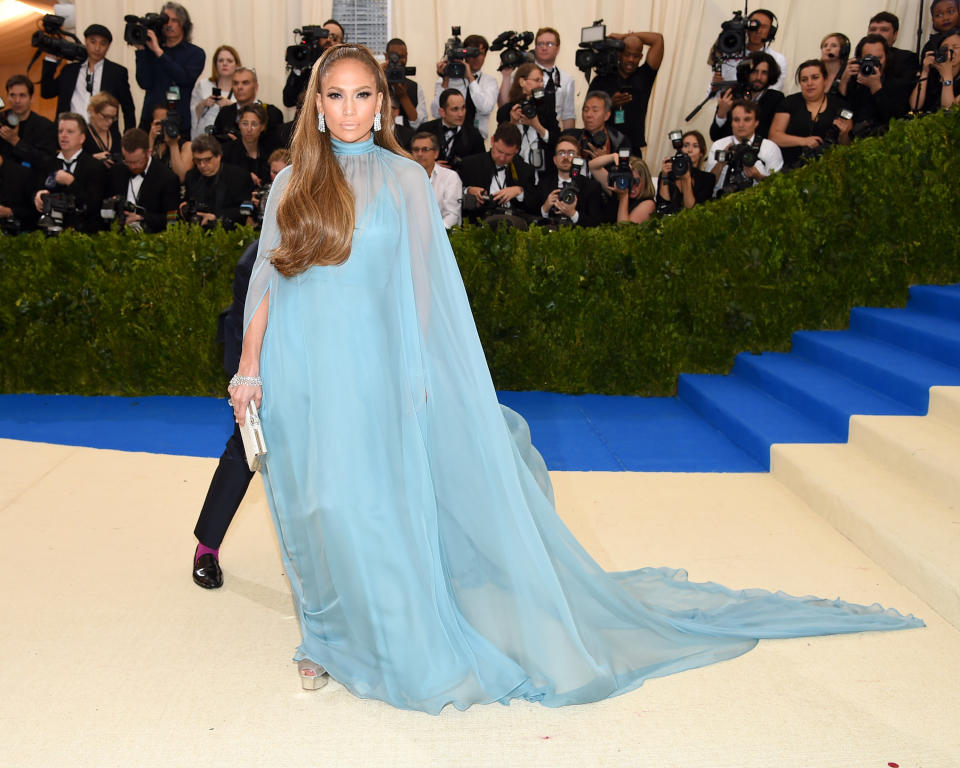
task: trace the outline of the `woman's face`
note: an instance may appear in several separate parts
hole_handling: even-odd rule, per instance
[[[643,178],[640,173],[638,173],[636,169],[632,169],[633,177],[633,182],[629,194],[629,198],[635,199],[640,196],[642,189],[642,184]]]
[[[943,41],[942,46],[946,48],[952,52],[951,64],[954,72],[960,71],[960,34],[955,34],[950,36]]]
[[[228,50],[222,50],[217,55],[216,64],[218,75],[223,78],[227,78],[232,77],[237,67],[236,59]]]
[[[519,78],[520,85],[524,96],[528,97],[537,89],[543,87],[543,74],[539,67],[535,67],[525,78]]]
[[[933,6],[931,13],[933,25],[936,31],[943,32],[956,28],[960,23],[960,15],[958,12],[957,4],[952,0],[942,0]]]
[[[808,67],[800,71],[799,79],[799,83],[803,97],[807,101],[819,101],[823,97],[825,90],[825,82],[821,71],[815,67]]]
[[[365,140],[370,134],[375,116],[382,108],[383,95],[377,91],[377,83],[374,73],[361,61],[346,58],[332,65],[322,78],[320,91],[317,96],[317,109],[325,118],[327,129],[333,137],[341,141],[351,143]]]
[[[694,136],[690,135],[684,138],[682,142],[681,151],[690,157],[691,164],[694,168],[698,168],[703,156],[698,140]]]
[[[263,130],[263,125],[260,121],[254,114],[247,112],[242,115],[238,123],[240,129],[242,141],[252,144],[257,142]]]
[[[118,109],[108,104],[103,106],[99,111],[93,111],[90,115],[90,121],[98,133],[104,134],[109,131],[118,118]]]
[[[826,61],[835,61],[840,59],[840,52],[842,45],[840,40],[837,37],[831,36],[825,39],[821,45],[821,60]]]

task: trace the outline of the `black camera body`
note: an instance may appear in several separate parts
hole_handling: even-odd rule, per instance
[[[461,26],[451,26],[451,37],[446,41],[443,58],[446,62],[442,76],[446,78],[462,79],[466,77],[466,68],[465,59],[480,55],[480,50],[475,47],[464,47],[460,38]]]
[[[119,220],[123,223],[124,219],[123,214],[129,212],[143,216],[147,213],[143,207],[130,202],[122,195],[115,195],[103,200],[100,207],[101,218],[107,221]]]
[[[259,185],[254,191],[256,197],[251,196],[251,200],[246,200],[241,203],[240,208],[241,215],[251,217],[253,220],[254,226],[258,227],[262,225],[266,207],[266,204],[272,184],[270,181]]]
[[[601,149],[606,145],[608,137],[607,131],[602,127],[594,132],[590,132],[584,129],[581,135],[580,144],[582,150],[591,149]]]
[[[14,216],[4,218],[0,218],[0,234],[12,236],[19,235],[22,231],[22,223]]]
[[[536,117],[539,103],[544,99],[546,94],[545,89],[538,88],[533,91],[529,97],[520,102],[520,110],[522,115],[528,119],[532,119]]]
[[[178,111],[178,107],[180,99],[179,92],[171,89],[167,93],[167,115],[161,123],[161,128],[164,138],[178,139],[182,136],[181,123],[181,117]]]
[[[945,46],[941,46],[934,52],[934,61],[938,64],[942,64],[952,60],[952,50]]]
[[[715,44],[717,58],[724,60],[743,58],[747,55],[748,33],[761,25],[757,19],[746,19],[742,11],[735,11],[733,18],[722,23],[720,33]]]
[[[630,190],[633,184],[633,172],[629,164],[629,150],[624,149],[619,151],[618,156],[618,160],[616,168],[608,173],[608,186],[618,190]]]
[[[74,34],[64,32],[62,28],[65,20],[62,16],[47,14],[41,20],[42,30],[35,31],[31,38],[31,45],[44,53],[73,62],[80,62],[86,59],[87,52],[85,47]]]
[[[570,180],[559,193],[559,200],[565,204],[571,205],[576,203],[578,197],[581,193],[580,182],[584,166],[584,160],[581,158],[573,158],[570,174]]]
[[[484,190],[481,194],[479,202],[474,194],[464,193],[461,203],[463,212],[476,212],[480,213],[492,211],[496,206],[491,195],[488,191]]]
[[[668,181],[675,181],[680,177],[684,176],[690,172],[692,166],[688,155],[682,152],[683,131],[678,130],[669,132],[668,136],[675,151],[674,157],[668,159],[672,165],[672,169],[666,177]]]
[[[294,29],[293,33],[301,37],[301,42],[287,47],[285,55],[285,63],[289,68],[301,70],[311,68],[324,50],[323,41],[329,37],[329,30],[319,25],[306,25],[301,28]]]
[[[85,207],[78,204],[74,195],[61,192],[50,192],[42,197],[42,209],[38,224],[47,236],[55,236],[61,233],[65,227],[69,226],[70,220],[80,216],[85,212]]]
[[[181,210],[181,217],[184,222],[194,224],[200,224],[199,213],[214,213],[208,204],[199,202],[192,200],[188,200]],[[203,226],[215,226],[216,222]]]
[[[857,60],[860,67],[860,73],[865,76],[869,77],[879,73],[882,69],[882,64],[879,58],[873,55],[866,55]]]
[[[124,31],[124,41],[131,45],[146,45],[148,38],[148,31],[153,30],[158,40],[163,41],[163,29],[167,21],[167,16],[155,13],[148,13],[141,17],[130,15],[123,16],[126,23]]]
[[[490,51],[501,51],[499,71],[506,69],[515,68],[526,62],[531,62],[535,60],[533,53],[527,50],[534,39],[534,34],[529,31],[518,33],[511,30],[502,33],[490,44]]]
[[[596,70],[596,76],[608,76],[617,73],[619,65],[619,57],[625,46],[621,40],[607,37],[603,20],[599,19],[591,27],[581,28],[581,41],[575,55],[575,64],[589,82],[591,78],[591,71]]]
[[[406,77],[416,75],[416,67],[406,67],[400,64],[400,57],[395,51],[388,54],[387,65],[385,69],[385,74],[388,84],[395,84],[404,82]]]

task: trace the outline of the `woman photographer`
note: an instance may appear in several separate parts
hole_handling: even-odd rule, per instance
[[[168,108],[164,105],[157,105],[152,110],[149,134],[150,148],[150,154],[152,158],[164,164],[174,172],[180,180],[181,184],[185,182],[186,174],[193,168],[192,149],[192,143],[181,136],[174,138],[168,135],[163,126],[168,116]]]
[[[195,137],[205,132],[207,126],[212,126],[221,108],[233,103],[232,83],[235,70],[241,65],[239,54],[231,45],[220,45],[213,54],[213,67],[210,77],[198,79],[193,89],[191,97],[191,136]]]
[[[822,60],[812,59],[804,62],[797,68],[796,81],[800,86],[801,92],[786,97],[774,118],[770,130],[769,139],[781,147],[785,167],[797,167],[806,159],[819,153],[826,143],[850,144],[853,120],[841,118],[840,114],[846,107],[844,101],[837,96],[826,92],[827,69]]]
[[[841,33],[832,33],[823,38],[820,45],[821,54],[820,59],[826,68],[825,89],[827,93],[839,94],[839,78],[848,60],[852,46],[848,37]]]
[[[935,112],[943,108],[948,108],[958,103],[960,95],[960,30],[952,30],[942,38],[936,50],[928,50],[923,57],[921,79],[914,89],[910,101],[911,107],[918,111]],[[944,62],[936,62],[937,53],[943,51]]]
[[[225,162],[236,166],[248,173],[255,188],[270,179],[269,157],[274,148],[264,131],[267,119],[265,110],[261,104],[251,104],[241,107],[238,113],[238,126],[240,130],[240,140],[224,142],[223,155]]]
[[[83,151],[110,167],[114,164],[111,155],[119,153],[120,141],[118,122],[120,107],[119,101],[109,93],[101,91],[91,97],[88,106],[88,119],[86,139],[83,146]]]
[[[670,183],[674,169],[673,158],[668,158],[663,162],[658,183],[657,206],[673,203],[674,190],[679,193],[683,208],[688,209],[711,199],[716,180],[713,174],[703,171],[702,166],[706,156],[706,140],[699,131],[689,131],[681,137],[681,152],[689,158],[690,168],[686,173],[679,175]],[[673,205],[674,210],[680,210],[680,205]]]
[[[527,62],[517,68],[515,78],[510,90],[508,102],[501,106],[497,113],[497,124],[512,122],[519,128],[522,138],[520,156],[538,173],[547,170],[552,167],[553,148],[558,138],[560,131],[553,100],[545,98],[545,94],[539,98],[534,97],[535,91],[543,89],[543,72],[534,62]],[[532,104],[536,112],[532,117],[524,114],[522,103]]]
[[[608,191],[617,197],[616,223],[620,224],[631,223],[642,223],[648,220],[656,211],[655,194],[651,174],[645,162],[640,157],[630,156],[629,163],[633,176],[632,184],[629,189],[621,189],[617,187],[607,187]]]

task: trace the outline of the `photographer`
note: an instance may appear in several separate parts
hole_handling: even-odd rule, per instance
[[[83,150],[110,168],[119,155],[120,136],[117,124],[120,106],[118,101],[110,94],[103,91],[94,95],[89,101],[87,109],[88,114],[87,137]]]
[[[17,162],[30,170],[31,186],[35,187],[41,183],[43,170],[57,153],[57,131],[52,122],[41,115],[32,112],[32,99],[34,92],[34,84],[27,76],[18,74],[10,77],[6,83],[7,100],[8,108],[0,113],[0,153],[6,160]]]
[[[32,229],[36,219],[36,213],[31,196],[32,186],[28,170],[13,160],[7,160],[0,154],[0,230],[4,234],[13,235]]]
[[[519,129],[511,123],[505,123],[498,126],[493,136],[490,151],[464,158],[459,173],[464,186],[464,209],[474,221],[492,213],[503,213],[506,208],[510,213],[531,214],[538,213],[532,169],[518,156],[521,140]],[[474,208],[470,210],[466,195],[472,195]]]
[[[459,166],[463,159],[471,155],[485,152],[483,137],[478,130],[466,122],[466,102],[461,92],[450,87],[439,96],[439,118],[425,123],[421,126],[421,131],[433,133],[438,138],[439,152],[439,163],[443,166],[459,171]]]
[[[249,175],[240,169],[222,162],[222,146],[212,135],[202,135],[193,141],[193,159],[195,168],[187,173],[185,185],[185,200],[180,205],[180,215],[185,220],[206,227],[213,227],[219,221],[225,229],[229,229],[242,220],[240,205],[250,197],[253,187]]]
[[[180,117],[181,130],[185,138],[190,138],[191,115],[189,97],[205,66],[206,56],[203,50],[190,42],[192,25],[188,12],[180,3],[166,2],[160,12],[167,18],[163,28],[164,40],[162,46],[152,28],[146,31],[146,45],[136,45],[136,80],[145,93],[140,128],[148,128],[147,116],[152,105],[166,103],[168,92],[175,87],[179,96],[177,111]]]
[[[619,56],[618,70],[615,74],[598,76],[590,83],[589,91],[604,91],[611,96],[613,112],[607,122],[608,128],[620,130],[629,138],[632,153],[639,155],[646,145],[645,128],[648,105],[653,85],[664,56],[664,40],[662,34],[651,32],[641,32],[622,35],[624,47]],[[649,47],[645,63],[640,64],[645,44]]]
[[[214,51],[211,77],[198,79],[191,94],[191,135],[196,136],[206,132],[206,128],[213,125],[220,109],[234,103],[233,86],[233,77],[236,70],[241,64],[239,54],[231,45],[221,45]]]
[[[72,196],[75,204],[63,217],[63,225],[85,232],[93,232],[101,229],[100,207],[106,185],[106,170],[104,165],[82,150],[87,133],[87,126],[82,116],[75,113],[63,113],[57,119],[57,134],[60,151],[54,159],[48,162],[45,170],[48,174],[43,188],[35,193],[34,202],[37,212],[44,212],[44,198],[49,195]]]
[[[643,223],[649,220],[656,210],[655,193],[650,172],[645,162],[640,157],[632,156],[629,159],[629,167],[632,173],[632,182],[627,189],[619,187],[608,187],[608,192],[614,195],[617,201],[615,220],[617,224]]]
[[[403,125],[414,130],[427,120],[427,106],[423,90],[419,85],[404,74],[401,81],[391,82],[389,78],[391,103],[398,105]],[[394,38],[387,43],[385,54],[386,56],[385,70],[389,73],[392,65],[404,70],[407,66],[407,47],[404,41],[398,38]],[[395,62],[391,62],[391,56],[395,58]]]
[[[732,136],[723,138],[715,142],[708,152],[705,170],[712,172],[716,180],[714,192],[716,196],[753,186],[770,175],[781,170],[783,166],[782,153],[775,143],[758,135],[759,111],[756,103],[746,100],[736,101],[731,112]],[[726,153],[718,158],[717,152]]]
[[[838,97],[826,92],[826,67],[820,59],[812,59],[802,63],[797,69],[796,80],[802,91],[785,98],[773,121],[769,138],[780,147],[785,165],[790,168],[798,167],[806,160],[820,156],[825,147],[831,144],[850,144],[853,121],[841,116],[847,105]]]
[[[657,206],[676,213],[682,208],[689,209],[712,198],[716,180],[713,174],[701,170],[706,156],[706,142],[700,131],[688,131],[681,136],[679,151],[687,156],[689,166],[684,173],[676,173],[675,156],[664,160],[658,182]]]
[[[919,71],[918,58],[915,52],[894,47],[898,37],[899,29],[899,18],[894,14],[887,12],[880,12],[871,18],[868,27],[867,34],[878,34],[886,38],[889,48],[887,65],[888,71],[888,76],[894,80],[902,81],[912,89],[914,85]],[[850,47],[848,42],[847,51]]]
[[[561,129],[571,129],[575,127],[575,84],[573,76],[560,70],[556,63],[560,48],[560,33],[552,27],[544,27],[536,31],[534,48],[535,62],[543,70],[544,87],[548,94],[553,94],[556,107],[556,115]]]
[[[445,228],[449,229],[461,223],[461,202],[463,185],[457,173],[438,164],[439,146],[435,134],[427,132],[419,132],[413,136],[411,152],[414,159],[424,168],[430,180],[438,204]]]
[[[229,135],[234,141],[240,137],[240,131],[238,126],[240,110],[245,106],[258,105],[264,109],[266,118],[264,128],[268,141],[274,146],[281,146],[280,132],[284,122],[282,113],[274,106],[260,101],[258,97],[259,84],[256,72],[249,67],[238,67],[234,73],[232,83],[233,93],[236,103],[226,105],[221,108],[214,122],[213,133],[223,140]]]
[[[465,124],[478,130],[485,141],[488,137],[490,115],[497,106],[498,86],[495,78],[481,71],[489,48],[487,40],[482,35],[470,35],[463,40],[463,48],[478,50],[477,55],[464,57],[465,73],[464,77],[449,77],[444,74],[448,64],[446,57],[437,63],[437,72],[440,78],[435,84],[431,112],[440,117],[440,95],[449,88],[457,89],[465,99],[466,113]]]
[[[779,24],[774,13],[766,9],[757,9],[747,16],[747,27],[744,56],[730,56],[718,57],[716,47],[711,52],[709,63],[715,67],[720,66],[720,71],[714,75],[714,80],[732,81],[736,79],[737,66],[753,53],[765,52],[773,58],[779,67],[780,77],[771,80],[773,88],[782,92],[784,88],[787,65],[786,56],[770,47],[779,31]]]
[[[854,137],[860,137],[885,132],[891,119],[904,117],[908,110],[910,90],[906,83],[888,78],[885,71],[889,47],[885,37],[873,33],[861,39],[856,47],[855,58],[849,62],[842,76],[839,91],[854,113]]]
[[[291,68],[282,92],[282,102],[285,107],[298,107],[298,101],[308,84],[311,70],[311,66]],[[328,19],[321,27],[327,32],[327,36],[320,38],[317,42],[320,54],[333,45],[346,42],[345,32],[341,24],[333,19]]]
[[[919,55],[919,62],[923,61],[927,52],[936,50],[939,46],[940,36],[960,27],[960,0],[933,0],[930,6],[930,13],[933,30],[929,39],[922,49]]]
[[[149,134],[149,151],[152,158],[165,165],[175,173],[182,184],[185,180],[187,173],[193,168],[192,149],[192,143],[181,136],[172,136],[163,128],[167,121],[168,111],[166,105],[155,106],[150,112],[151,118]]]
[[[266,112],[261,104],[249,104],[240,108],[238,125],[241,139],[223,144],[223,161],[244,170],[250,176],[250,182],[255,188],[270,180],[269,156],[276,147],[265,133]]]
[[[602,91],[592,91],[587,93],[582,109],[583,128],[564,131],[562,135],[572,135],[578,140],[581,154],[587,161],[587,174],[596,179],[603,189],[606,184],[606,167],[618,161],[618,150],[631,147],[627,137],[618,131],[606,127],[611,114],[612,100],[608,94]]]
[[[733,103],[739,98],[747,98],[757,103],[760,117],[757,133],[764,138],[768,137],[771,124],[784,99],[784,94],[779,90],[769,87],[771,82],[777,82],[782,79],[779,65],[769,53],[761,51],[751,54],[744,62],[750,67],[747,79],[747,90],[743,93],[741,88],[729,88],[718,96],[716,114],[709,131],[712,142],[733,134],[729,118]]]
[[[571,175],[574,159],[579,158],[579,144],[576,138],[570,135],[563,135],[557,142],[554,157],[554,168],[541,174],[535,193],[540,216],[545,219],[549,219],[561,217],[573,225],[584,226],[595,226],[603,222],[604,215],[604,197],[599,185],[596,181],[582,174],[573,181]],[[576,193],[572,201],[568,200],[571,190]],[[564,188],[569,188],[565,196]]]
[[[546,97],[543,87],[543,72],[536,63],[528,62],[518,66],[507,103],[500,107],[497,114],[497,125],[509,122],[517,126],[522,136],[520,155],[534,170],[538,180],[540,173],[551,168],[554,146],[560,132],[553,100]]]
[[[125,208],[141,207],[142,213],[135,210],[122,210],[123,226],[134,227],[149,233],[164,231],[170,216],[176,212],[179,200],[180,182],[176,175],[162,163],[154,161],[149,152],[149,138],[142,129],[134,128],[123,133],[120,144],[122,161],[111,169],[108,176],[107,197],[118,197],[126,204]]]
[[[956,105],[960,96],[960,30],[953,30],[940,38],[938,49],[926,52],[922,66],[922,78],[915,88],[911,97],[910,105],[926,112],[933,112]]]
[[[57,98],[57,114],[72,112],[83,115],[87,113],[89,102],[94,94],[105,92],[110,94],[118,101],[123,114],[125,129],[135,126],[135,111],[129,83],[128,69],[105,58],[113,39],[110,30],[102,24],[91,24],[84,32],[84,42],[87,53],[87,61],[66,63],[57,75],[60,58],[46,54],[42,65],[41,98]]]

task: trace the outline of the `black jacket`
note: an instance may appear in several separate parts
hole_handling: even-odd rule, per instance
[[[439,151],[438,160],[447,162],[455,170],[459,170],[459,164],[466,158],[472,155],[485,153],[485,147],[483,138],[479,131],[471,125],[463,124],[453,141],[451,152],[447,152],[446,128],[442,125],[442,120],[438,118],[427,122],[420,126],[419,131],[431,132],[436,135],[439,143]]]
[[[58,153],[57,131],[54,122],[32,111],[27,119],[19,123],[18,128],[19,141],[15,146],[0,137],[0,154],[7,160],[18,162],[30,170],[31,186],[36,187],[42,185],[48,166]],[[6,124],[8,110],[4,110],[0,115],[0,123]]]
[[[279,109],[272,105],[260,101],[259,104],[265,108],[267,115],[267,122],[262,135],[266,137],[270,145],[275,147],[282,146],[281,129],[284,123],[284,118]],[[238,105],[234,103],[221,108],[214,122],[214,133],[221,135],[234,131],[239,137],[238,118]]]
[[[240,204],[249,198],[252,190],[252,183],[247,172],[222,161],[220,171],[213,177],[203,176],[195,167],[187,173],[185,181],[185,200],[206,204],[225,228],[241,221]]]
[[[908,81],[897,80],[884,76],[881,89],[874,94],[868,88],[852,80],[848,86],[847,93],[843,97],[854,114],[854,136],[858,137],[885,132],[891,119],[905,117],[909,108],[909,99],[911,87]]]
[[[162,162],[152,159],[139,191],[137,203],[145,209],[143,228],[145,232],[153,233],[162,231],[167,227],[168,213],[176,211],[179,201],[180,186],[178,177]],[[126,197],[130,180],[132,175],[126,165],[119,163],[112,168],[108,175],[108,185],[106,197],[117,195]]]
[[[66,63],[57,75],[58,63],[44,59],[42,67],[41,92],[42,99],[57,98],[57,114],[70,111],[71,100],[76,87],[77,79],[87,66],[87,61]],[[135,110],[130,88],[127,68],[108,60],[104,60],[101,84],[101,90],[111,94],[119,101],[125,130],[136,127]]]
[[[785,95],[781,91],[773,89],[766,89],[757,102],[759,113],[758,117],[759,123],[756,133],[766,139],[769,135],[770,127],[776,113],[785,99]],[[715,117],[711,124],[709,134],[712,142],[732,135],[732,120],[729,114],[723,126],[719,126],[716,121],[716,112]]]
[[[523,187],[523,201],[513,200],[511,207],[519,211],[531,214],[539,217],[539,208],[537,203],[533,169],[519,157],[515,157],[506,170],[507,180],[503,187],[518,186]],[[458,171],[465,187],[474,186],[489,190],[496,168],[490,152],[484,152],[464,158]]]
[[[582,175],[576,183],[582,192],[577,196],[576,209],[579,215],[576,226],[597,226],[604,220],[604,197],[599,184],[593,179]],[[542,215],[542,208],[547,198],[553,190],[558,189],[559,178],[556,169],[541,173],[535,192],[537,215]]]
[[[31,229],[35,221],[37,212],[34,207],[32,197],[34,189],[31,183],[29,171],[14,160],[7,159],[0,161],[0,205],[11,208],[12,212],[12,218],[19,222],[22,229]]]
[[[86,152],[81,152],[73,171],[74,180],[69,186],[59,185],[50,191],[64,193],[75,197],[78,209],[83,208],[82,212],[65,221],[68,225],[80,231],[93,232],[103,228],[103,222],[100,215],[101,203],[105,196],[107,177],[106,166]],[[45,177],[62,168],[61,161],[55,157],[45,166]]]
[[[137,50],[135,54],[136,60],[136,79],[138,84],[145,92],[139,127],[149,131],[152,109],[158,105],[167,103],[167,90],[175,84],[179,90],[178,112],[183,136],[190,139],[191,118],[190,99],[195,83],[203,72],[206,60],[206,55],[203,49],[184,40],[172,47],[162,47],[163,54],[158,58],[150,49]]]

